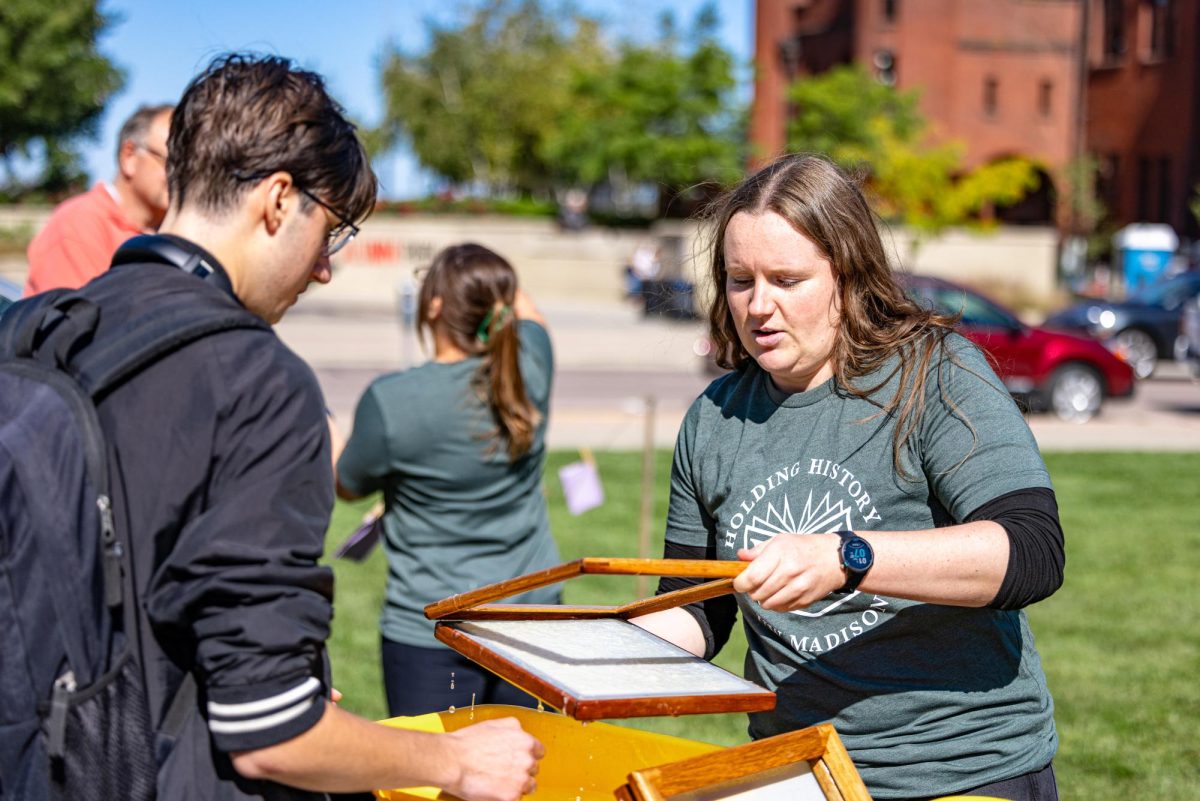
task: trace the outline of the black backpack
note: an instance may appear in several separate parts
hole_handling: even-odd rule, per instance
[[[89,299],[86,288],[76,291],[53,291],[10,307],[0,319],[0,799],[74,799],[152,799],[156,792],[157,761],[137,639],[138,600],[128,566],[130,532],[115,530],[105,439],[94,406],[107,392],[166,354],[209,334],[230,329],[268,326],[241,308],[219,308],[179,295],[96,338],[101,309]],[[163,731],[179,726],[194,704],[195,686],[190,676],[167,713]]]

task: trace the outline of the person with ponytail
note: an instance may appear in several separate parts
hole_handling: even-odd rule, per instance
[[[417,327],[432,343],[432,360],[416,367],[376,378],[358,402],[352,433],[337,463],[338,495],[350,499],[381,491],[384,504],[383,541],[388,563],[386,594],[381,620],[383,670],[390,714],[413,715],[481,702],[535,706],[537,701],[437,642],[422,609],[428,603],[487,584],[558,564],[560,559],[550,532],[541,480],[545,459],[545,434],[553,367],[553,352],[544,319],[518,286],[515,271],[505,259],[479,244],[459,244],[440,251],[424,274],[419,296]],[[515,602],[558,603],[560,589],[551,586],[514,597]]]

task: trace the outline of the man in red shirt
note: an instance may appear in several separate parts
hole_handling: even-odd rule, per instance
[[[165,215],[168,199],[165,165],[172,105],[141,106],[124,124],[118,136],[117,173],[112,185],[100,181],[88,192],[66,200],[54,210],[43,229],[32,240],[27,251],[29,270],[24,292],[25,296],[56,288],[78,288],[107,269],[116,248],[131,236],[155,232]]]

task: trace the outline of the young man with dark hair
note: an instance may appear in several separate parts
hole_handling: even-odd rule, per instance
[[[319,793],[434,785],[469,801],[513,801],[532,789],[543,747],[512,719],[492,721],[440,735],[399,730],[371,723],[334,706],[325,646],[332,614],[333,573],[318,562],[334,499],[330,445],[321,392],[311,369],[264,326],[229,329],[182,346],[102,397],[96,408],[108,442],[109,469],[122,483],[113,502],[131,539],[130,568],[141,605],[138,636],[159,762],[159,799],[305,798]],[[154,310],[168,296],[276,323],[310,283],[330,280],[329,256],[348,241],[374,206],[376,182],[360,140],[317,74],[296,69],[285,58],[230,55],[218,59],[189,85],[176,109],[169,140],[170,209],[154,242],[186,256],[173,266],[159,262],[118,264],[81,291],[101,309],[93,346],[106,342],[106,333]],[[179,727],[176,697],[196,694]]]
[[[130,237],[155,231],[162,221],[168,206],[166,173],[167,139],[172,110],[171,105],[148,105],[138,108],[126,121],[119,132],[116,157],[117,173],[111,185],[101,180],[88,192],[66,200],[53,211],[46,224],[30,243],[27,252],[29,267],[24,296],[56,288],[78,288],[107,269],[116,248]]]

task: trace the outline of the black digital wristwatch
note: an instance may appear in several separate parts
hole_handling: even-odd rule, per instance
[[[836,531],[840,538],[839,547],[839,556],[841,565],[846,575],[846,582],[837,592],[848,593],[855,591],[873,564],[874,556],[872,547],[866,540],[858,536],[852,531]]]

